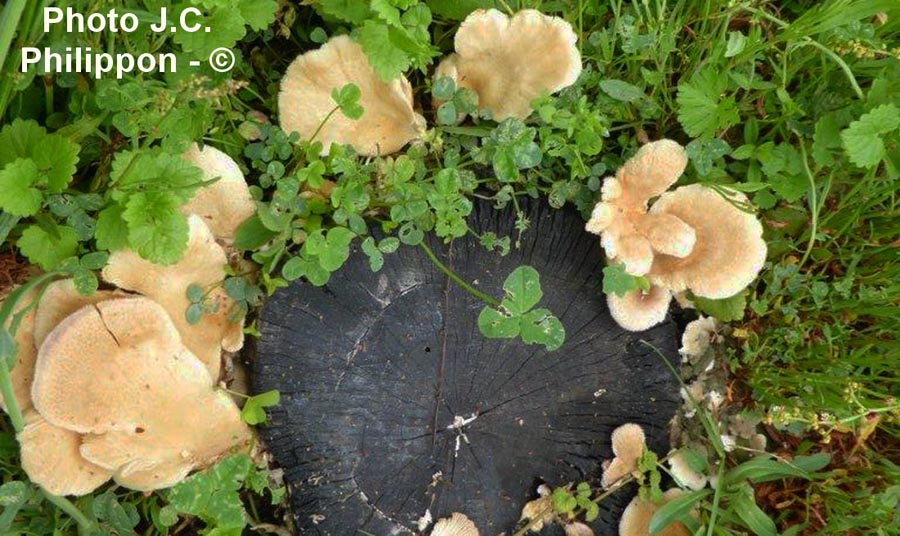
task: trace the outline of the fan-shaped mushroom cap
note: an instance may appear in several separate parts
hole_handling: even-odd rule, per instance
[[[184,159],[196,166],[203,172],[203,181],[218,179],[214,183],[199,189],[191,200],[181,208],[185,214],[194,214],[202,218],[217,239],[230,244],[240,224],[255,214],[256,208],[244,176],[237,163],[229,156],[215,147],[205,146],[202,150],[195,142],[183,155]]]
[[[611,436],[612,449],[615,457],[604,469],[601,480],[602,487],[609,488],[618,481],[636,470],[638,460],[642,454],[645,447],[645,435],[643,430],[638,424],[628,423],[615,428]]]
[[[664,254],[656,255],[649,274],[651,282],[668,288],[675,292],[689,290],[695,295],[713,299],[721,299],[733,296],[748,286],[756,277],[765,262],[767,248],[762,236],[762,225],[754,215],[743,211],[735,206],[716,191],[698,184],[692,184],[661,195],[651,208],[651,215],[667,215],[674,216],[689,225],[696,233],[696,242],[689,255],[679,258]],[[742,194],[736,194],[733,201],[746,201]]]
[[[618,170],[615,178],[607,178],[604,182],[601,201],[596,205],[586,226],[588,232],[602,235],[602,245],[608,257],[622,262],[630,275],[643,276],[650,270],[655,254],[665,254],[677,257],[685,257],[692,251],[696,237],[694,231],[687,223],[670,214],[647,214],[647,204],[650,199],[663,193],[674,183],[683,172],[687,164],[685,149],[673,141],[665,139],[646,144]]]
[[[619,524],[619,536],[648,536],[650,521],[654,513],[661,507],[649,501],[642,500],[639,496],[635,496],[624,511]],[[691,536],[690,532],[681,522],[672,522],[657,533],[656,536]],[[670,489],[663,494],[663,504],[675,498],[682,493],[679,489]]]
[[[466,516],[460,513],[453,513],[450,517],[444,518],[438,521],[431,532],[431,536],[479,536],[479,531],[473,522]]]
[[[83,295],[76,289],[73,279],[62,279],[49,284],[45,290],[35,310],[33,335],[35,345],[39,348],[52,329],[68,316],[84,306],[111,299],[126,297],[125,293],[117,290],[111,291],[99,290],[88,296]]]
[[[210,463],[226,450],[247,440],[250,432],[241,421],[239,411],[225,393],[214,390],[213,382],[203,364],[182,345],[177,331],[163,308],[146,297],[110,300],[83,307],[68,317],[48,335],[39,352],[32,394],[37,409],[50,423],[76,432],[95,435],[85,437],[79,451],[85,459],[111,472],[121,484],[143,490],[156,489],[174,484],[193,469]]]
[[[581,72],[581,56],[576,44],[577,38],[570,24],[561,18],[549,16],[532,9],[521,10],[511,17],[494,9],[473,11],[461,24],[455,36],[455,54],[444,60],[437,68],[436,75],[453,77],[459,87],[471,88],[478,94],[479,107],[490,109],[495,120],[499,121],[511,117],[525,119],[531,112],[531,101],[543,93],[553,93],[574,84]]]
[[[671,299],[671,291],[659,286],[651,286],[650,290],[646,292],[640,289],[636,289],[621,296],[612,293],[607,296],[607,303],[612,317],[623,328],[632,331],[643,331],[660,323],[665,319]]]
[[[35,311],[33,307],[22,318],[15,335],[16,349],[16,361],[10,372],[10,377],[15,398],[19,407],[23,412],[32,406],[30,391],[33,379],[35,362],[38,352],[33,336]],[[19,314],[28,306],[37,294],[32,291],[22,297],[16,306],[15,313]],[[0,407],[3,411],[7,411],[7,405],[2,394],[0,394]]]
[[[143,259],[131,250],[118,250],[111,254],[107,265],[103,270],[103,278],[118,287],[143,294],[160,304],[168,313],[177,328],[183,342],[190,352],[204,362],[214,380],[218,379],[221,367],[221,350],[237,351],[243,343],[242,322],[231,322],[228,317],[232,302],[218,285],[225,279],[226,252],[216,242],[209,229],[198,216],[189,216],[190,236],[188,246],[182,259],[175,264],[168,266],[158,265]],[[219,305],[216,312],[203,315],[199,323],[192,325],[187,321],[186,311],[190,304],[186,289],[193,284],[206,289],[214,288],[207,299]]]
[[[565,536],[595,536],[594,531],[587,525],[583,523],[579,522],[573,522],[565,525],[564,528]]]
[[[25,414],[26,426],[17,436],[21,449],[21,464],[30,480],[48,492],[55,495],[84,495],[90,493],[107,481],[111,476],[110,472],[85,460],[80,454],[79,450],[83,438],[77,433],[53,425],[48,422],[35,411],[30,411]]]
[[[671,475],[678,485],[696,491],[704,488],[708,480],[706,475],[693,470],[689,465],[684,455],[683,451],[679,451],[669,456],[668,462],[671,470]]]
[[[372,67],[361,47],[346,36],[335,36],[320,48],[301,55],[292,62],[282,80],[279,96],[279,111],[283,130],[288,133],[297,131],[303,139],[310,139],[318,129],[317,139],[323,143],[322,155],[327,154],[332,143],[349,144],[361,155],[374,156],[396,152],[409,142],[418,138],[425,130],[425,119],[413,110],[412,90],[408,80],[402,76],[390,82],[384,82]],[[325,121],[326,116],[336,107],[330,93],[350,83],[357,85],[361,94],[359,103],[365,111],[359,119],[351,119],[338,112]]]
[[[701,316],[687,324],[682,335],[682,346],[678,351],[686,357],[699,357],[703,355],[709,347],[712,342],[717,340],[719,336],[717,334],[718,323],[714,317],[705,317]]]

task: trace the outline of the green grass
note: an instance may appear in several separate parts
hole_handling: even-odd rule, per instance
[[[784,534],[890,535],[900,533],[900,378],[900,198],[900,17],[896,0],[762,1],[612,1],[508,2],[510,10],[531,6],[568,19],[577,31],[586,69],[576,86],[537,103],[538,112],[527,123],[505,125],[517,134],[511,142],[489,122],[458,127],[438,124],[423,145],[391,158],[365,160],[339,153],[321,160],[303,144],[296,148],[280,131],[253,123],[259,112],[275,120],[278,79],[296,54],[319,45],[320,35],[384,22],[365,12],[357,22],[333,1],[315,8],[282,1],[276,19],[261,26],[248,14],[246,36],[234,29],[191,43],[168,36],[43,34],[36,23],[36,6],[24,6],[16,35],[11,34],[24,3],[8,1],[0,27],[0,48],[13,41],[0,84],[0,125],[29,118],[79,146],[78,164],[61,190],[42,183],[38,210],[16,205],[21,216],[1,215],[1,236],[38,264],[107,249],[112,237],[85,229],[52,208],[55,194],[85,201],[84,217],[94,221],[121,200],[121,177],[130,171],[125,150],[147,154],[140,172],[189,185],[193,176],[160,172],[189,140],[204,138],[243,162],[261,200],[259,233],[245,233],[238,242],[263,270],[258,277],[247,277],[241,299],[252,309],[266,293],[296,277],[323,283],[345,244],[314,254],[307,238],[337,226],[362,241],[366,224],[376,222],[406,244],[419,244],[423,232],[435,232],[448,239],[466,233],[463,199],[475,196],[515,205],[521,196],[547,196],[556,207],[570,202],[586,213],[595,201],[602,177],[612,172],[642,141],[668,137],[687,145],[692,163],[680,183],[698,182],[746,191],[764,223],[770,258],[757,283],[735,301],[741,311],[727,354],[728,369],[743,395],[734,401],[762,419],[774,451],[782,457],[829,453],[833,460],[819,479],[758,484],[756,500]],[[69,43],[143,51],[173,51],[201,59],[213,45],[232,46],[243,55],[231,77],[248,82],[240,88],[206,68],[200,80],[185,75],[125,77],[122,81],[15,73],[19,46]],[[172,499],[168,494],[144,496],[114,488],[74,503],[107,530],[186,534],[219,524],[218,513],[163,510]],[[386,58],[375,33],[362,33],[364,46],[385,73],[407,70],[431,125],[429,77],[417,68],[450,49],[461,6],[490,3],[427,1],[434,14],[433,24]],[[16,519],[0,519],[21,534],[75,534],[75,524],[28,485],[18,465],[13,429],[5,420],[0,438],[0,505],[20,504]],[[702,499],[704,535],[746,533],[748,521],[732,514],[744,488],[721,489]],[[274,522],[261,476],[243,467],[244,503],[252,524]],[[497,168],[497,153],[529,149],[533,143],[541,150],[541,164]],[[56,256],[35,253],[33,229],[73,229],[64,243],[49,231],[39,236]],[[298,193],[285,179],[297,174],[305,180],[303,204],[284,203]],[[514,245],[516,237],[481,237],[486,246],[500,250]],[[166,258],[180,254],[177,245],[162,245],[150,253]],[[723,472],[740,464],[737,456],[720,452]],[[261,127],[267,138],[252,142],[241,134]],[[485,178],[470,171],[492,167],[499,174]],[[254,5],[273,12],[274,1],[253,0]],[[452,180],[435,178],[440,170],[453,168]],[[218,6],[214,15],[234,19],[235,15]],[[338,186],[326,203],[327,180]],[[85,12],[90,3],[80,0],[72,3]],[[192,485],[216,486],[212,478]]]

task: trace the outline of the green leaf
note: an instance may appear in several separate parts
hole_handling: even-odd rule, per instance
[[[246,34],[244,19],[238,6],[223,3],[218,5],[208,13],[202,23],[206,27],[211,28],[210,32],[203,31],[191,32],[179,31],[173,34],[173,40],[182,46],[184,51],[205,59],[214,49],[222,47],[230,48]]]
[[[238,492],[252,468],[252,462],[246,454],[238,454],[226,458],[207,470],[189,477],[169,490],[165,495],[172,507],[180,513],[200,517],[210,526],[218,530],[243,528],[247,524],[248,518]]]
[[[746,42],[746,36],[742,33],[738,31],[731,31],[728,35],[728,39],[726,47],[725,57],[730,58],[739,54],[744,50]]]
[[[374,20],[367,20],[355,33],[356,39],[366,54],[373,68],[383,80],[388,81],[393,80],[412,66],[412,59],[397,43],[399,30]]]
[[[265,408],[277,405],[280,401],[280,393],[276,390],[270,390],[250,397],[246,400],[241,413],[243,421],[252,426],[258,425],[266,422],[267,416],[265,412]]]
[[[0,131],[0,167],[4,166],[18,158],[30,158],[32,150],[46,135],[46,130],[33,120],[23,120],[17,118],[11,123],[4,126]]]
[[[158,264],[173,264],[180,260],[187,246],[189,231],[189,227],[185,216],[180,212],[178,203],[169,195],[162,193],[139,193],[130,196],[122,216],[128,227],[128,241],[131,246],[142,258]]]
[[[317,11],[323,14],[354,25],[358,25],[364,22],[370,16],[369,2],[357,0],[319,0],[314,5]]]
[[[859,120],[850,123],[849,127],[840,133],[844,148],[851,162],[860,167],[871,168],[877,165],[887,155],[883,138],[887,134],[892,132],[900,127],[900,110],[893,104],[884,104],[873,109],[859,118]]]
[[[263,224],[258,215],[254,215],[243,222],[238,228],[235,234],[234,246],[241,251],[250,251],[258,249],[277,236],[277,232],[269,229]]]
[[[0,209],[15,216],[23,217],[32,216],[40,210],[43,200],[43,193],[33,186],[41,180],[40,172],[34,161],[30,159],[18,158],[0,170]]]
[[[361,92],[358,86],[353,83],[349,83],[339,88],[334,88],[331,93],[331,98],[338,106],[343,114],[348,118],[354,120],[361,118],[364,112],[364,108],[359,103]]]
[[[540,278],[538,273],[532,266],[519,266],[506,279],[503,286],[505,296],[500,305],[513,315],[522,315],[531,309],[541,300],[543,293],[540,284]]]
[[[599,87],[608,95],[614,99],[625,102],[635,102],[645,97],[644,91],[633,85],[621,80],[613,79],[608,79],[600,82]]]
[[[64,260],[75,255],[78,247],[78,236],[74,229],[66,226],[60,226],[53,224],[52,233],[38,225],[34,224],[27,227],[17,241],[17,245],[23,254],[29,261],[47,271],[53,270]]]
[[[277,0],[239,0],[238,6],[241,16],[249,27],[256,31],[262,30],[266,28],[274,21],[278,6]]]
[[[645,288],[650,289],[644,278],[633,276],[627,273],[623,264],[614,264],[603,267],[603,292],[608,295],[612,294],[621,297],[634,290],[641,288]]]
[[[756,484],[786,478],[794,478],[811,479],[810,471],[805,470],[801,467],[785,462],[779,462],[774,459],[760,456],[743,463],[728,471],[725,477],[725,483],[731,485],[747,480]]]
[[[368,237],[362,242],[361,247],[362,251],[367,255],[369,259],[370,269],[374,272],[378,272],[382,267],[384,262],[384,258],[382,253],[376,245],[374,238]]]
[[[477,321],[480,332],[487,338],[513,338],[519,335],[520,329],[520,321],[519,317],[511,316],[490,307],[484,307],[480,313]]]
[[[2,513],[0,513],[0,529],[4,534],[8,532],[21,508],[25,505],[31,495],[31,486],[21,481],[9,481],[0,486],[0,507],[2,507]]]
[[[57,134],[50,134],[41,139],[32,149],[32,158],[44,176],[43,182],[50,193],[57,193],[62,191],[69,185],[76,170],[79,159],[78,155],[80,146]]]
[[[94,236],[96,240],[97,248],[105,250],[114,251],[127,247],[128,243],[128,226],[122,225],[124,208],[121,205],[114,203],[102,210],[98,215]]]
[[[554,351],[560,348],[565,340],[565,330],[560,320],[556,317],[547,309],[537,309],[521,316],[520,331],[521,339],[527,344],[543,344],[548,351]]]
[[[686,151],[690,161],[693,165],[700,177],[706,177],[712,169],[714,163],[730,153],[732,149],[727,142],[718,138],[712,138],[710,139],[699,139],[691,141],[686,147]]]
[[[722,94],[727,86],[727,78],[722,76],[714,67],[708,67],[698,73],[688,81],[681,82],[678,86],[677,102],[678,106],[678,119],[684,128],[685,132],[692,137],[714,137],[717,132],[737,124],[740,120],[737,107],[733,96],[723,97]]]
[[[711,316],[723,322],[731,322],[743,319],[746,303],[747,290],[745,290],[731,297],[717,300],[700,297],[693,297],[694,305],[698,312]]]
[[[659,533],[672,523],[684,519],[689,516],[692,509],[703,499],[713,492],[709,489],[682,494],[661,506],[652,516],[649,525],[649,532],[651,535]]]
[[[108,491],[95,497],[92,504],[92,512],[99,520],[104,521],[115,531],[119,534],[125,535],[134,533],[134,529],[140,521],[140,516],[135,505],[130,502],[120,503],[113,492]]]
[[[745,489],[738,493],[733,499],[733,510],[749,529],[758,536],[777,536],[778,532],[777,528],[773,520],[768,517],[759,507],[756,503],[753,497],[753,489],[746,485]]]
[[[554,511],[559,514],[570,514],[577,506],[577,500],[568,489],[560,487],[554,489],[551,495],[551,501]]]

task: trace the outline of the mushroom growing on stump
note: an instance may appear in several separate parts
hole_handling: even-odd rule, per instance
[[[296,58],[290,65],[281,82],[278,104],[281,126],[286,133],[298,132],[302,140],[314,138],[322,143],[322,155],[328,154],[332,143],[351,145],[360,155],[371,156],[389,154],[399,150],[408,143],[419,138],[425,129],[425,119],[414,110],[412,88],[407,79],[402,76],[389,82],[382,80],[371,65],[361,47],[348,36],[335,36],[317,50],[310,51]],[[336,105],[331,92],[353,83],[360,89],[359,103],[363,109],[363,115],[357,119],[351,119],[335,109]]]
[[[598,241],[580,231],[584,222],[572,209],[552,210],[545,202],[527,201],[521,206],[532,227],[522,235],[522,244],[505,256],[486,251],[471,234],[448,245],[433,237],[425,239],[444,264],[488,295],[501,296],[504,279],[517,267],[529,264],[541,274],[543,291],[541,305],[557,315],[568,333],[562,348],[553,352],[517,339],[487,339],[480,334],[476,322],[484,304],[456,285],[415,246],[385,256],[383,270],[374,274],[358,248],[323,289],[299,281],[277,292],[264,306],[259,325],[262,334],[252,379],[255,392],[278,389],[282,399],[262,433],[291,490],[293,510],[300,531],[339,536],[363,531],[374,534],[411,534],[427,510],[435,520],[463,512],[484,535],[510,534],[540,481],[555,485],[600,478],[602,460],[611,458],[610,433],[621,424],[634,421],[645,429],[649,448],[666,452],[667,424],[678,404],[678,386],[652,347],[677,363],[678,334],[670,321],[638,335],[621,329],[609,315],[601,288],[602,258]],[[497,211],[487,202],[477,202],[467,224],[478,234],[516,235],[512,209]],[[604,535],[615,525],[627,496],[608,502],[595,526]]]
[[[436,69],[435,77],[451,77],[458,86],[474,90],[478,97],[479,108],[491,110],[492,118],[498,121],[511,117],[524,119],[531,114],[531,101],[545,93],[554,93],[575,83],[582,69],[580,52],[576,44],[577,38],[570,24],[558,17],[549,16],[532,9],[521,10],[511,17],[494,9],[473,11],[461,24],[455,36],[455,53],[443,60]]]

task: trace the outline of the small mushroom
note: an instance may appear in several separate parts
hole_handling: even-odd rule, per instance
[[[332,38],[320,48],[301,55],[292,62],[282,80],[278,104],[282,128],[287,133],[298,132],[303,139],[318,139],[323,143],[322,154],[327,154],[332,143],[351,145],[362,156],[376,156],[396,152],[409,142],[419,138],[425,129],[425,119],[413,109],[412,89],[407,79],[402,76],[390,82],[383,81],[375,71],[361,47],[347,36],[341,35]],[[332,113],[336,105],[331,96],[332,91],[351,83],[355,84],[361,92],[359,103],[365,111],[359,119],[350,119],[339,112]]]
[[[640,276],[648,274],[656,254],[666,254],[678,258],[686,257],[694,248],[695,232],[686,222],[671,214],[658,213],[648,214],[647,207],[649,200],[665,192],[683,172],[688,161],[684,148],[674,141],[664,139],[646,144],[618,170],[616,176],[604,180],[601,200],[594,208],[585,229],[589,232],[601,235],[601,243],[608,258],[621,261],[630,275]]]
[[[241,420],[239,410],[224,392],[215,389],[206,367],[182,345],[176,328],[163,308],[146,297],[109,300],[83,307],[63,320],[47,337],[38,354],[32,396],[36,408],[49,423],[85,435],[79,450],[85,459],[111,472],[115,480],[125,486],[144,491],[171,486],[196,468],[206,466],[229,449],[246,443],[250,433]]]
[[[455,36],[455,53],[443,60],[436,70],[436,76],[451,76],[459,87],[470,88],[478,94],[479,108],[491,110],[493,119],[499,121],[511,117],[525,119],[531,112],[531,102],[542,94],[556,92],[575,83],[582,70],[580,53],[576,45],[577,38],[570,24],[561,18],[549,16],[532,9],[521,10],[511,17],[494,9],[473,11],[461,24]]]
[[[595,536],[594,531],[587,525],[583,523],[579,522],[573,522],[565,525],[564,530],[565,536]]]
[[[84,495],[90,493],[110,479],[110,472],[85,460],[79,452],[83,439],[80,434],[50,424],[39,414],[32,410],[25,413],[26,427],[16,436],[20,444],[21,464],[30,480],[48,492],[55,495]]]
[[[227,263],[225,251],[216,241],[206,224],[197,215],[189,218],[190,230],[188,246],[182,259],[174,265],[164,266],[149,262],[130,250],[119,250],[112,253],[102,275],[105,280],[121,288],[140,293],[159,303],[168,313],[177,328],[186,347],[198,358],[205,363],[213,380],[218,380],[221,368],[221,350],[236,351],[243,345],[243,330],[241,322],[232,322],[229,315],[233,303],[220,286],[225,277],[224,267]],[[193,325],[187,321],[186,312],[190,304],[187,294],[187,290],[193,284],[210,291],[206,300],[216,308],[215,312],[203,314],[199,323]]]
[[[431,532],[431,536],[479,536],[479,532],[476,526],[468,517],[460,513],[453,513],[450,517],[444,518],[438,521]]]
[[[16,352],[16,361],[9,372],[15,398],[18,406],[23,412],[32,406],[30,391],[34,373],[34,366],[38,351],[33,336],[35,311],[33,308],[24,314],[15,334]],[[36,293],[32,291],[22,297],[15,309],[15,314],[22,313],[35,297]],[[8,407],[2,394],[0,394],[0,407],[5,413]]]
[[[646,536],[650,534],[649,527],[652,516],[661,506],[635,496],[626,508],[620,520],[619,529],[619,536]],[[691,536],[691,532],[681,522],[673,522],[655,534],[659,536]],[[663,494],[663,504],[672,500],[682,493],[680,489],[670,489]]]
[[[711,343],[719,341],[722,337],[717,334],[718,324],[714,317],[701,317],[688,323],[685,327],[682,337],[682,345],[679,352],[687,358],[693,358],[702,357],[709,347]]]
[[[194,196],[181,210],[186,214],[194,214],[202,218],[217,239],[228,244],[232,243],[239,225],[255,214],[256,208],[244,176],[237,163],[228,155],[216,148],[208,145],[202,149],[195,143],[184,153],[183,158],[203,171],[203,181],[217,180],[215,182],[199,189]]]
[[[664,286],[675,292],[690,290],[694,295],[712,299],[721,299],[733,296],[748,286],[756,277],[765,262],[767,250],[765,242],[762,237],[762,225],[754,215],[738,208],[733,204],[747,201],[743,194],[737,193],[730,199],[707,187],[697,184],[692,184],[661,195],[651,208],[650,215],[673,217],[683,222],[695,231],[696,238],[695,243],[689,254],[679,257],[662,252],[656,256],[648,275],[653,284]]]
[[[644,331],[662,322],[666,317],[671,299],[671,292],[663,287],[651,285],[649,291],[638,289],[627,292],[623,297],[613,293],[607,294],[607,303],[612,317],[622,328],[632,331]]]
[[[669,456],[668,463],[670,467],[670,471],[673,478],[679,486],[688,488],[695,491],[699,490],[704,488],[708,480],[706,475],[693,470],[688,463],[683,451],[677,451]]]
[[[645,448],[645,435],[643,430],[639,425],[632,423],[627,423],[616,428],[612,433],[611,437],[612,449],[615,457],[604,469],[601,479],[602,488],[610,488],[623,478],[637,470],[638,461]]]
[[[128,296],[127,294],[118,290],[109,291],[105,290],[98,290],[88,296],[83,295],[76,289],[73,279],[62,279],[49,284],[45,290],[35,310],[33,335],[35,345],[39,348],[52,329],[68,316],[84,306],[107,300]]]

